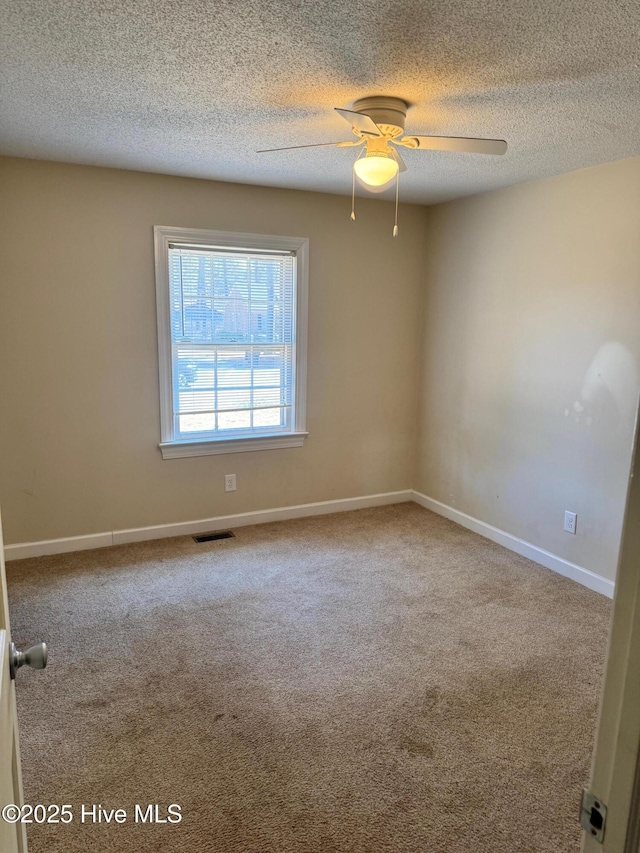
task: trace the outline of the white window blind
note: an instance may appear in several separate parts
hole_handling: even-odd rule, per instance
[[[294,252],[168,244],[168,253],[174,441],[229,437],[250,437],[292,431],[296,356],[296,258]]]
[[[163,459],[302,446],[306,437],[306,351],[309,242],[307,238],[154,226],[159,365],[161,451]]]

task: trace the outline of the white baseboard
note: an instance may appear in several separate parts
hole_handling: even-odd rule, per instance
[[[321,515],[370,507],[413,501],[537,563],[612,599],[615,586],[614,582],[445,504],[416,491],[404,490],[365,496],[268,509],[191,521],[122,530],[5,546],[5,556],[8,561],[84,550],[175,536],[188,535],[237,527]]]
[[[113,534],[109,532],[101,533],[24,543],[4,546],[5,557],[6,561],[49,555],[106,547],[113,544]]]
[[[35,542],[14,544],[5,546],[5,560],[15,560],[76,551],[168,537],[194,534],[237,527],[333,513],[411,501],[413,493],[410,489],[358,497],[333,500],[216,517],[187,522],[182,522]]]
[[[589,570],[570,562],[534,545],[423,494],[413,490],[412,499],[418,504],[446,518],[539,564],[610,598],[614,595],[615,583]]]

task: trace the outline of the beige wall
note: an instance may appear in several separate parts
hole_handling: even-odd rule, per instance
[[[640,157],[431,208],[401,206],[401,238],[391,239],[392,203],[358,199],[358,221],[350,223],[348,198],[0,157],[0,255],[3,259],[0,293],[0,400],[0,495],[7,543],[84,534],[412,488],[607,577],[614,578],[630,454],[640,347]],[[311,240],[308,411],[309,438],[303,448],[162,461],[158,448],[159,422],[152,224],[309,236]],[[578,512],[578,536],[562,531],[564,509]],[[237,473],[238,492],[224,494],[223,473]]]
[[[628,475],[637,395],[640,346],[640,157],[430,208],[428,221],[426,287],[416,488],[425,494],[606,577],[614,579]],[[575,537],[562,530],[564,509],[578,512],[578,533]]]
[[[3,260],[0,293],[0,400],[0,496],[7,544],[203,518],[217,515],[410,488],[412,484],[425,209],[402,205],[400,238],[392,240],[393,204],[376,200],[358,200],[358,221],[351,224],[349,198],[6,158],[0,160],[0,256]],[[310,237],[308,440],[303,448],[162,461],[159,450],[159,415],[152,226],[156,224]],[[238,492],[224,494],[223,473],[237,473]]]

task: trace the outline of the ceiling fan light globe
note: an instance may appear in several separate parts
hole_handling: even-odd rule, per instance
[[[357,178],[366,188],[374,191],[379,191],[387,187],[396,176],[399,169],[398,163],[387,154],[382,152],[372,152],[356,161],[353,168]]]

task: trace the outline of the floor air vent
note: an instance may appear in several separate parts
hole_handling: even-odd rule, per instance
[[[216,532],[200,534],[192,537],[195,542],[200,543],[233,538],[235,538],[235,534],[230,531],[225,531],[221,532]]]

